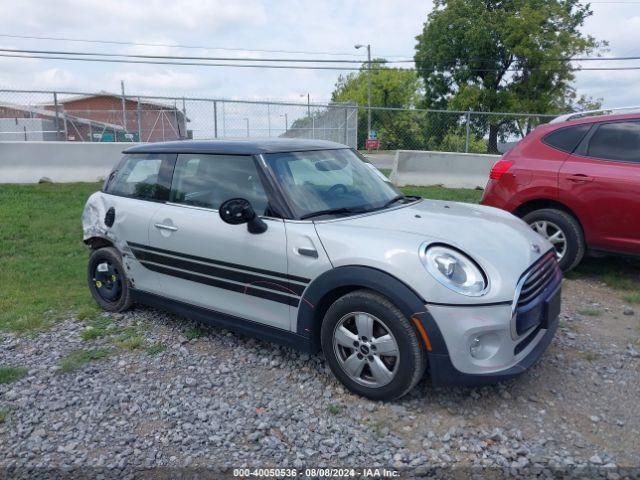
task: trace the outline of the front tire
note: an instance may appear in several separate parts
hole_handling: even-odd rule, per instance
[[[89,259],[87,272],[88,278],[88,285],[93,297],[102,309],[111,312],[121,312],[130,308],[132,303],[129,285],[124,266],[123,266],[120,253],[114,247],[105,247],[93,251]]]
[[[586,248],[583,233],[581,227],[575,218],[566,212],[556,209],[540,209],[529,213],[523,217],[524,221],[540,234],[549,240],[554,246],[559,265],[562,270],[566,272],[572,269],[578,265],[584,256]]]
[[[321,335],[322,350],[333,373],[350,391],[374,400],[390,400],[399,398],[409,392],[423,376],[426,366],[426,352],[413,326],[400,310],[386,298],[374,292],[366,290],[358,290],[345,295],[333,303],[326,313],[322,324]]]

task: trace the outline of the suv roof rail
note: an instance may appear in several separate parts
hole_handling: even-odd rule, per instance
[[[553,119],[548,123],[558,123],[568,121],[586,116],[593,114],[600,113],[605,114],[611,112],[624,111],[628,110],[630,114],[636,111],[640,111],[640,106],[630,106],[626,107],[604,108],[564,114]]]

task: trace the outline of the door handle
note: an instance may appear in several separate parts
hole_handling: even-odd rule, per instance
[[[301,248],[297,248],[297,253],[302,256],[305,256],[318,259],[317,258],[319,257],[317,250],[316,250],[312,248],[305,248],[299,247]]]
[[[171,231],[173,232],[178,230],[178,228],[174,226],[170,225],[166,225],[158,223],[157,223],[153,225],[155,228],[163,230]]]
[[[574,174],[569,176],[568,175],[568,180],[575,183],[585,183],[590,182],[594,180],[594,177],[583,174]]]

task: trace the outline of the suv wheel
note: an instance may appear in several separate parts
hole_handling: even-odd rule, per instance
[[[553,209],[541,209],[529,213],[522,218],[527,223],[537,232],[549,240],[553,245],[555,249],[560,268],[564,271],[570,270],[579,264],[583,257],[585,252],[585,243],[581,227],[573,216],[561,210]]]
[[[93,251],[89,259],[88,268],[88,284],[92,295],[101,308],[107,311],[114,312],[120,312],[128,309],[131,305],[130,291],[126,275],[119,252],[114,247],[105,247]]]
[[[426,368],[426,354],[414,327],[398,308],[384,297],[371,291],[359,290],[348,294],[338,299],[327,311],[322,324],[321,339],[323,352],[334,375],[352,392],[376,400],[389,400],[398,398],[406,394],[421,378]]]

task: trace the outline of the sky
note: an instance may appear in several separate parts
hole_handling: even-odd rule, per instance
[[[96,39],[140,43],[193,45],[233,49],[253,49],[340,53],[339,59],[365,59],[365,51],[353,49],[356,43],[371,43],[373,57],[393,55],[412,58],[416,39],[432,6],[431,2],[407,0],[324,0],[320,1],[200,0],[163,1],[159,0],[110,0],[99,2],[84,0],[0,0],[0,34]],[[127,93],[209,97],[238,99],[305,101],[308,93],[312,102],[321,103],[329,99],[339,71],[288,70],[113,64],[12,58],[0,58],[0,88],[85,91],[120,91],[120,80],[124,81]],[[609,56],[640,55],[640,0],[592,2],[594,15],[588,19],[583,31],[609,43]],[[275,53],[229,50],[172,48],[160,46],[110,45],[73,42],[28,40],[0,36],[0,48],[13,48],[180,55],[251,57],[322,57],[319,53]],[[604,99],[603,105],[611,107],[640,104],[640,71],[578,72],[576,85],[578,93]],[[640,65],[638,61],[623,62],[627,66]],[[610,66],[622,63],[607,62]]]

